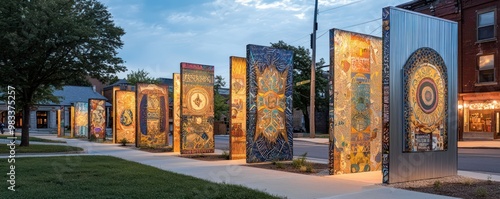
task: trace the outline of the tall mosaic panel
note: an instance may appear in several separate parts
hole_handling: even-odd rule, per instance
[[[236,57],[230,57],[230,89],[231,93],[230,98],[231,105],[230,112],[231,110],[230,125],[230,159],[246,159],[246,91],[246,58]]]
[[[415,180],[438,178],[457,174],[457,94],[458,27],[458,23],[392,7],[383,8],[383,71],[382,76],[383,102],[382,165],[383,183],[394,183]]]
[[[89,106],[88,111],[89,109],[89,139],[92,140],[105,140],[106,132],[105,134],[106,128],[106,109],[105,105],[106,101],[101,99],[89,99],[88,106]]]
[[[172,135],[173,139],[173,151],[176,152],[180,152],[181,127],[181,112],[180,114],[181,106],[181,95],[180,97],[181,89],[181,75],[177,73],[174,73],[173,76],[174,91],[173,92],[173,131]]]
[[[292,102],[293,70],[293,52],[291,51],[256,45],[247,45],[247,129],[246,136],[247,140],[246,151],[247,155],[246,162],[260,162],[278,160],[289,160],[293,159],[293,133],[292,116],[293,106]]]
[[[118,143],[125,139],[130,143],[135,143],[136,135],[136,97],[135,92],[131,91],[126,91],[117,90],[115,93],[115,112],[114,121],[116,129],[114,133],[115,138],[114,140]]]
[[[74,117],[73,115],[74,121],[74,127],[73,125],[74,131],[74,137],[81,138],[88,138],[88,134],[89,130],[88,129],[89,124],[88,123],[88,103],[86,102],[75,102],[73,106],[74,106]]]
[[[114,86],[112,89],[112,111],[110,119],[112,124],[112,139],[113,143],[117,143],[120,141],[116,139],[117,135],[116,137],[117,126],[116,121],[117,121],[115,117],[116,115],[116,106],[117,108],[116,101],[116,91],[120,90],[120,87],[118,86]]]
[[[168,126],[169,128],[168,119],[168,89],[166,85],[146,84],[137,84],[136,89],[137,124],[136,129],[136,147],[145,147],[160,148],[168,146]]]
[[[381,169],[382,92],[382,42],[381,38],[340,30],[333,28],[330,32],[330,69],[332,78],[330,84],[330,114],[329,123],[330,127],[329,170],[330,175],[373,171]]]
[[[214,87],[214,66],[188,63],[180,63],[181,76],[181,80],[181,154],[204,153],[213,153],[215,149],[214,134],[214,95],[213,91]]]

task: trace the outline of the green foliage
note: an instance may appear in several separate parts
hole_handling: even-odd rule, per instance
[[[442,182],[438,180],[433,183],[433,188],[436,190],[440,190],[442,186]]]
[[[16,153],[45,153],[66,152],[76,152],[83,151],[83,149],[79,147],[68,146],[62,145],[48,145],[44,144],[44,145],[33,144],[27,147],[20,147],[16,146]],[[4,147],[0,148],[0,154],[8,154],[11,150],[7,147]]]
[[[219,75],[217,75],[216,77],[215,75],[214,88],[214,118],[216,121],[220,121],[222,116],[223,115],[224,115],[228,116],[229,112],[229,109],[228,98],[225,97],[219,94],[219,89],[224,87],[226,84],[223,77]]]
[[[105,6],[96,0],[45,0],[41,1],[25,0],[7,0],[1,2],[0,11],[0,50],[0,71],[2,71],[2,78],[0,78],[0,88],[6,88],[10,86],[16,87],[16,106],[24,111],[21,145],[29,146],[29,109],[35,104],[47,102],[53,102],[58,103],[58,99],[52,95],[52,91],[60,88],[72,79],[90,76],[98,79],[103,82],[107,82],[114,77],[116,73],[126,71],[123,60],[117,56],[117,50],[123,46],[121,36],[125,34],[124,30],[114,24],[112,17]]]
[[[306,165],[306,160],[307,152],[303,154],[302,154],[300,158],[293,159],[292,164],[294,168],[300,169],[301,167]]]
[[[484,187],[477,187],[475,191],[475,194],[477,197],[484,198],[488,196],[488,190]]]
[[[306,84],[295,86],[296,83],[302,81],[311,79],[311,59],[309,50],[302,46],[295,47],[286,43],[282,41],[278,41],[277,43],[271,43],[272,47],[283,49],[290,50],[294,52],[293,61],[293,82],[294,86],[293,93],[293,107],[302,111],[305,120],[308,121],[309,119],[309,113],[308,109],[310,101],[310,84]],[[315,104],[316,110],[328,110],[328,76],[324,70],[319,68],[325,64],[324,58],[321,58],[319,63],[316,64],[316,71],[315,78],[316,76],[315,93],[316,93],[315,100]],[[306,122],[306,129],[309,133],[309,124],[310,123]]]
[[[227,150],[223,150],[223,153],[221,155],[224,159],[229,160],[230,158],[230,154]]]
[[[125,138],[124,138],[120,140],[120,142],[122,146],[126,146],[126,145],[128,142],[129,141]]]
[[[143,69],[138,69],[140,70],[134,71],[133,70],[128,74],[127,75],[127,82],[131,85],[136,85],[137,83],[141,83],[156,84],[160,82],[156,79],[152,77],[149,77],[149,72],[144,71]]]
[[[41,138],[34,137],[30,137],[29,140],[32,141],[37,142],[54,143],[66,143],[66,141],[52,140]],[[7,138],[12,136],[8,135],[0,135],[0,139],[7,139]],[[16,140],[20,140],[21,137],[20,136],[16,136]]]

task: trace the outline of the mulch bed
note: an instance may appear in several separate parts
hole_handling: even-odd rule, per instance
[[[328,175],[328,165],[326,164],[308,162],[307,164],[309,164],[312,166],[312,170],[308,171],[304,170],[304,167],[302,170],[299,168],[294,167],[294,166],[291,161],[281,161],[281,162],[259,163],[254,163],[246,164],[245,166],[255,167],[258,168],[269,169],[288,172],[303,174],[310,175]]]
[[[487,179],[481,180],[460,176],[452,176],[443,178],[426,180],[415,181],[400,183],[396,183],[387,186],[403,189],[434,194],[441,195],[463,198],[500,198],[500,182],[492,181]]]
[[[229,156],[228,155],[210,154],[184,154],[179,156],[179,157],[188,158],[199,160],[208,161],[213,161],[228,160],[229,158]]]

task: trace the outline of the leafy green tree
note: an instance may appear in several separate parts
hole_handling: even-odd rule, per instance
[[[228,98],[225,97],[219,94],[219,89],[224,87],[226,84],[223,77],[219,75],[217,75],[216,77],[215,75],[214,88],[214,119],[219,122],[223,114],[224,115],[228,116],[229,110],[229,106],[227,102]]]
[[[311,59],[309,50],[302,46],[295,47],[286,43],[282,41],[278,41],[277,43],[271,43],[271,46],[275,48],[290,50],[294,52],[293,61],[293,81],[294,85],[293,94],[293,108],[301,110],[305,120],[305,127],[307,132],[309,132],[309,110],[308,110],[310,99],[310,84],[306,84],[295,86],[298,82],[311,79]],[[315,90],[316,88],[315,104],[316,110],[328,110],[328,77],[321,67],[325,63],[323,58],[321,58],[319,63],[316,64],[317,67],[316,72],[316,83]]]
[[[114,77],[117,72],[124,72],[126,69],[121,58],[117,56],[117,50],[123,46],[121,36],[125,34],[124,30],[114,24],[112,17],[105,6],[96,0],[4,0],[0,5],[0,70],[2,74],[0,81],[0,87],[14,86],[16,90],[16,106],[22,110],[23,118],[21,146],[29,146],[29,137],[30,109],[36,104],[49,101],[58,103],[58,99],[52,95],[54,89],[61,89],[65,82],[69,82],[76,77],[91,77],[96,78],[103,82],[107,82]]]
[[[158,79],[152,78],[154,77],[149,77],[149,72],[147,72],[142,69],[139,69],[136,71],[131,70],[130,74],[127,74],[127,82],[131,85],[135,85],[138,83],[144,83],[155,84],[159,83]]]

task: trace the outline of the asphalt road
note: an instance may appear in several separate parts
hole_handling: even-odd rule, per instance
[[[478,172],[495,174],[500,176],[500,149],[458,149],[458,169],[461,170]],[[299,156],[307,152],[307,158],[313,158],[328,161],[328,145],[324,144],[318,144],[309,142],[299,141],[294,141],[294,156]],[[217,149],[228,150],[229,148],[229,136],[216,136],[215,145]]]

